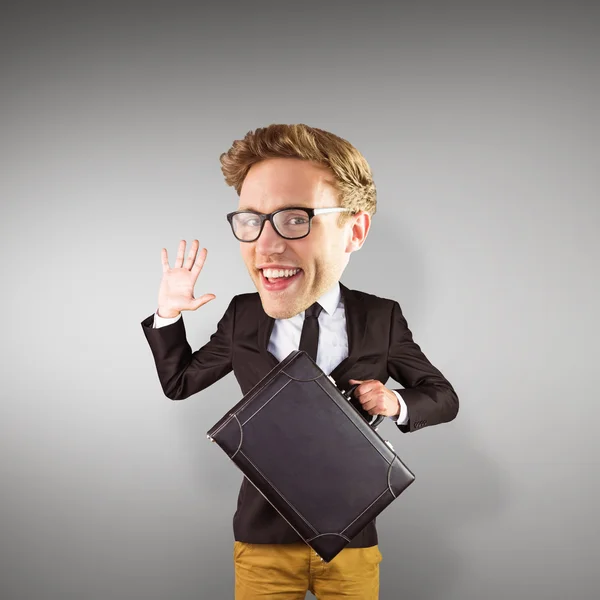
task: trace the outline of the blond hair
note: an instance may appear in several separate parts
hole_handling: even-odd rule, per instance
[[[229,150],[220,156],[221,168],[228,186],[233,186],[239,196],[246,175],[253,164],[269,158],[296,158],[316,162],[329,168],[334,177],[334,184],[339,194],[340,206],[350,209],[353,213],[363,210],[373,216],[376,211],[376,190],[369,164],[360,152],[346,140],[326,131],[301,124],[273,124],[248,132],[242,140],[235,140]],[[348,219],[351,213],[340,213],[340,226]]]

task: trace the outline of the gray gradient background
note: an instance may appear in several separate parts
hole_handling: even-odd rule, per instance
[[[224,185],[217,156],[250,129],[274,122],[303,122],[335,132],[359,147],[374,169],[380,205],[364,248],[354,255],[342,279],[346,285],[400,301],[417,342],[457,389],[462,407],[454,422],[403,435],[388,421],[380,428],[417,476],[415,484],[377,520],[382,553],[381,598],[418,600],[591,599],[599,598],[598,424],[599,255],[598,142],[600,11],[590,2],[437,5],[422,3],[354,7],[341,2],[319,8],[305,2],[195,8],[174,4],[4,6],[1,35],[1,293],[3,386],[0,410],[0,596],[4,600],[181,600],[233,598],[232,522],[241,476],[204,433],[241,395],[233,374],[186,402],[171,402],[162,393],[140,321],[154,311],[161,274],[160,249],[165,246],[173,262],[179,240],[197,238],[210,252],[195,293],[215,292],[216,299],[196,312],[183,314],[192,348],[205,344],[233,295],[254,290],[224,216],[238,204],[235,192]]]

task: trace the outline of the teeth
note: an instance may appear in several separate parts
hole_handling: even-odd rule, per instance
[[[265,277],[271,279],[285,277],[289,277],[296,274],[300,269],[263,269],[263,273]]]

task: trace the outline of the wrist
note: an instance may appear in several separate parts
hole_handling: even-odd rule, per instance
[[[157,313],[158,316],[162,318],[173,318],[179,316],[180,312],[180,311],[165,309],[158,308]]]

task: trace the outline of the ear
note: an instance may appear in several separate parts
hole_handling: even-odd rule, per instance
[[[346,252],[349,253],[359,250],[366,239],[371,223],[371,216],[365,211],[361,211],[354,215],[353,215],[346,227],[349,227],[349,234],[347,239]]]

